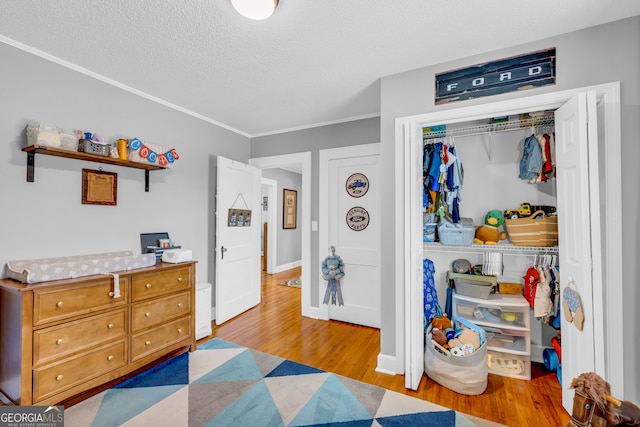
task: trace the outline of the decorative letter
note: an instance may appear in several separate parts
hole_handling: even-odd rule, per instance
[[[506,80],[510,80],[511,78],[511,72],[503,72],[505,73],[501,73],[500,76],[499,80],[501,81]]]
[[[540,74],[542,71],[542,67],[538,66],[533,67],[529,68],[529,74],[530,76]]]
[[[447,91],[450,91],[458,86],[458,83],[452,83],[448,85],[447,86]]]
[[[484,84],[484,77],[479,77],[481,78],[477,78],[472,81],[472,86],[480,86]]]

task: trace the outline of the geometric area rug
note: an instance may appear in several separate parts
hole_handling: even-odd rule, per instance
[[[478,426],[465,415],[435,404],[247,348],[215,337],[199,346],[197,351],[184,353],[123,382],[64,411],[65,427],[84,426],[160,426],[164,427],[219,426],[382,426]]]

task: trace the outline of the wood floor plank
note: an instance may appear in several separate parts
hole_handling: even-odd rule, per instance
[[[301,316],[301,292],[299,288],[279,285],[285,281],[302,275],[299,267],[276,274],[270,275],[262,272],[262,303],[220,326],[213,324],[213,336],[261,351],[431,402],[485,419],[511,426],[565,426],[570,418],[561,405],[561,388],[554,373],[546,371],[541,364],[532,363],[532,381],[520,380],[489,374],[487,390],[480,396],[465,396],[452,391],[423,376],[417,391],[407,390],[404,386],[404,376],[383,374],[375,371],[380,347],[379,330],[342,322],[315,320]]]

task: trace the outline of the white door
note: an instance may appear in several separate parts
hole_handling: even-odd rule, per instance
[[[344,306],[331,304],[322,305],[326,290],[327,281],[322,279],[320,289],[320,302],[324,310],[323,317],[376,328],[380,328],[380,268],[379,171],[379,143],[320,151],[320,216],[321,232],[319,238],[321,263],[329,253],[329,247],[335,247],[335,253],[343,259],[345,276],[339,281],[344,301]]]
[[[220,324],[260,303],[261,292],[260,287],[261,262],[260,255],[261,227],[261,172],[258,168],[218,156],[217,161],[216,231],[216,275],[215,288],[216,324]],[[246,224],[246,211],[251,211],[250,225]],[[235,216],[231,222],[231,214],[235,212]]]
[[[570,389],[571,380],[582,373],[595,372],[604,375],[604,359],[597,355],[602,354],[604,330],[602,321],[594,322],[594,306],[602,307],[601,303],[594,305],[594,296],[602,302],[601,255],[598,173],[597,160],[589,159],[589,153],[597,149],[597,132],[596,99],[594,91],[576,95],[556,111],[557,199],[561,293],[568,287],[579,292],[584,314],[584,325],[581,332],[562,315],[562,364],[563,406],[568,412],[572,412],[574,390]],[[598,313],[598,319],[603,319],[602,313]]]

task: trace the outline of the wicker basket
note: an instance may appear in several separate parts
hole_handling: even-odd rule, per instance
[[[518,246],[528,246],[541,247],[556,246],[558,242],[558,233],[557,216],[547,216],[542,210],[534,212],[529,218],[509,219],[505,219],[505,224],[509,238],[512,244]],[[535,218],[541,214],[542,218]]]

